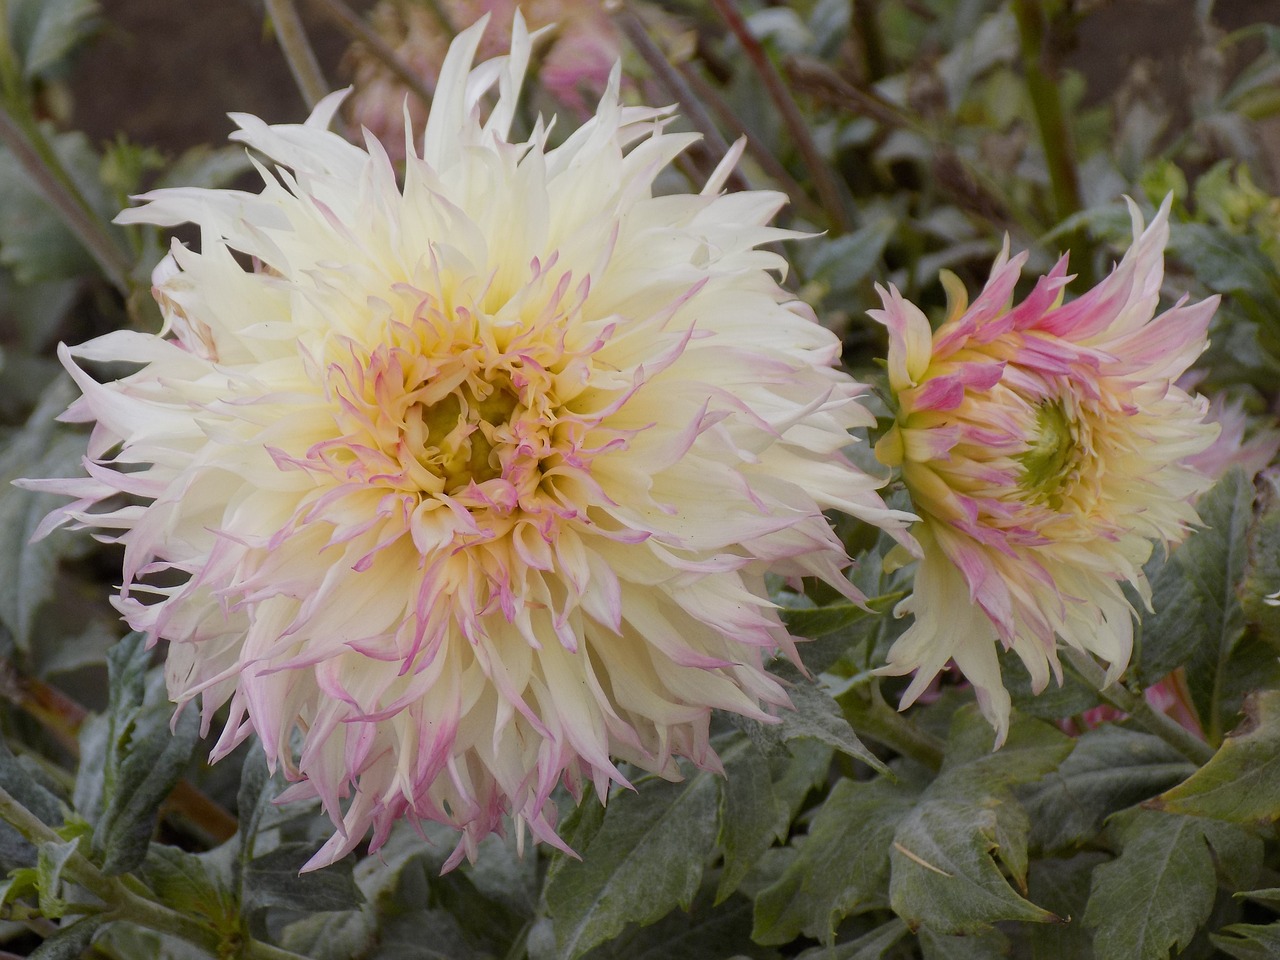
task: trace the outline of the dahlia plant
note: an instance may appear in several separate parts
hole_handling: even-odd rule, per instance
[[[65,960],[417,960],[832,960],[1258,960],[1280,945],[1275,823],[1280,804],[1280,309],[1274,24],[1243,4],[1042,4],[1029,0],[625,0],[263,0],[263,4],[10,0],[0,6],[0,955]]]

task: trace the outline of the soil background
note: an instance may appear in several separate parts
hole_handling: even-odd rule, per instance
[[[105,28],[83,51],[70,82],[74,102],[71,126],[85,131],[96,142],[113,140],[119,131],[130,139],[174,155],[195,144],[221,144],[234,127],[225,115],[230,111],[252,113],[272,123],[302,120],[307,111],[278,46],[270,33],[262,0],[103,0]],[[1168,85],[1172,102],[1183,100],[1178,89],[1187,83],[1184,63],[1196,43],[1195,0],[1076,0],[1078,7],[1086,8],[1072,48],[1060,51],[1062,66],[1082,71],[1088,81],[1088,102],[1106,98],[1122,84],[1135,62],[1146,59],[1154,64],[1156,82]],[[310,0],[298,0],[298,6],[327,79],[335,89],[350,81],[342,60],[349,42],[343,33]],[[1213,19],[1226,31],[1259,22],[1280,23],[1280,0],[1217,0]],[[1273,122],[1266,134],[1273,189],[1280,189],[1280,122]],[[365,13],[374,0],[347,0],[354,11]]]

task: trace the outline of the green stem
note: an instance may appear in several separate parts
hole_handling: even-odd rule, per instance
[[[313,108],[330,90],[325,79],[314,51],[308,40],[293,0],[266,0],[266,6],[275,34],[287,61],[295,81],[308,107]]]
[[[945,744],[938,738],[914,725],[885,701],[874,678],[870,678],[869,692],[856,688],[851,688],[836,698],[846,719],[858,735],[875,741],[936,771],[940,769],[943,761]]]
[[[1056,219],[1060,222],[1082,209],[1072,138],[1066,123],[1049,47],[1045,42],[1045,14],[1040,0],[1014,0],[1013,7],[1018,26],[1023,66],[1054,196]]]
[[[808,169],[821,203],[831,221],[833,235],[849,232],[851,223],[839,187],[830,167],[823,158],[795,101],[763,47],[752,33],[733,0],[712,0],[712,4],[735,37],[763,83],[770,98],[778,110]]]
[[[1144,697],[1131,691],[1121,683],[1105,684],[1106,672],[1089,656],[1074,650],[1066,650],[1069,667],[1099,694],[1100,698],[1109,705],[1127,714],[1147,731],[1159,737],[1198,766],[1202,766],[1214,756],[1214,749],[1168,716],[1152,707]]]

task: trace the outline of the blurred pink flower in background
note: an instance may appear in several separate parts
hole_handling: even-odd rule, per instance
[[[607,84],[612,67],[620,56],[620,41],[604,5],[598,0],[438,0],[438,5],[412,0],[380,0],[369,16],[381,35],[429,90],[434,90],[451,35],[489,14],[490,20],[478,50],[481,61],[507,53],[514,15],[518,9],[531,29],[550,28],[539,49],[537,81],[580,121],[590,116]],[[405,114],[406,108],[416,137],[420,137],[428,109],[387,67],[357,44],[352,49],[354,92],[347,105],[353,123],[370,129],[396,161],[405,159]]]

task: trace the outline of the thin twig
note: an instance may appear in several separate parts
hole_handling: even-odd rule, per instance
[[[414,72],[386,41],[342,0],[311,0],[314,4],[322,8],[349,37],[363,45],[370,53],[384,65],[413,93],[427,106],[431,104],[433,97],[422,78]]]
[[[814,202],[776,156],[769,150],[763,138],[755,133],[738,117],[712,84],[702,77],[698,70],[683,62],[677,68],[696,96],[713,110],[721,123],[733,136],[746,136],[746,152],[759,164],[761,168],[788,196],[791,204],[797,213],[814,222],[820,221],[824,216],[820,206]]]
[[[23,123],[6,107],[0,110],[0,138],[46,199],[85,247],[111,283],[124,295],[128,295],[130,288],[129,279],[132,263],[109,233],[64,169],[57,157],[33,123]]]
[[[763,47],[751,32],[733,0],[712,0],[713,5],[726,25],[737,39],[765,86],[797,146],[813,180],[818,196],[834,227],[833,233],[844,233],[850,229],[851,224],[837,181],[819,150],[797,105]]]
[[[678,102],[682,113],[703,136],[705,147],[716,162],[729,152],[729,146],[698,97],[649,34],[643,22],[630,8],[622,7],[613,17],[621,32],[653,72],[657,79]],[[730,175],[730,184],[734,190],[747,190],[749,186],[738,171],[734,170]]]
[[[293,0],[266,0],[266,6],[275,34],[288,63],[291,72],[308,108],[313,108],[330,90],[313,49],[309,41]]]

